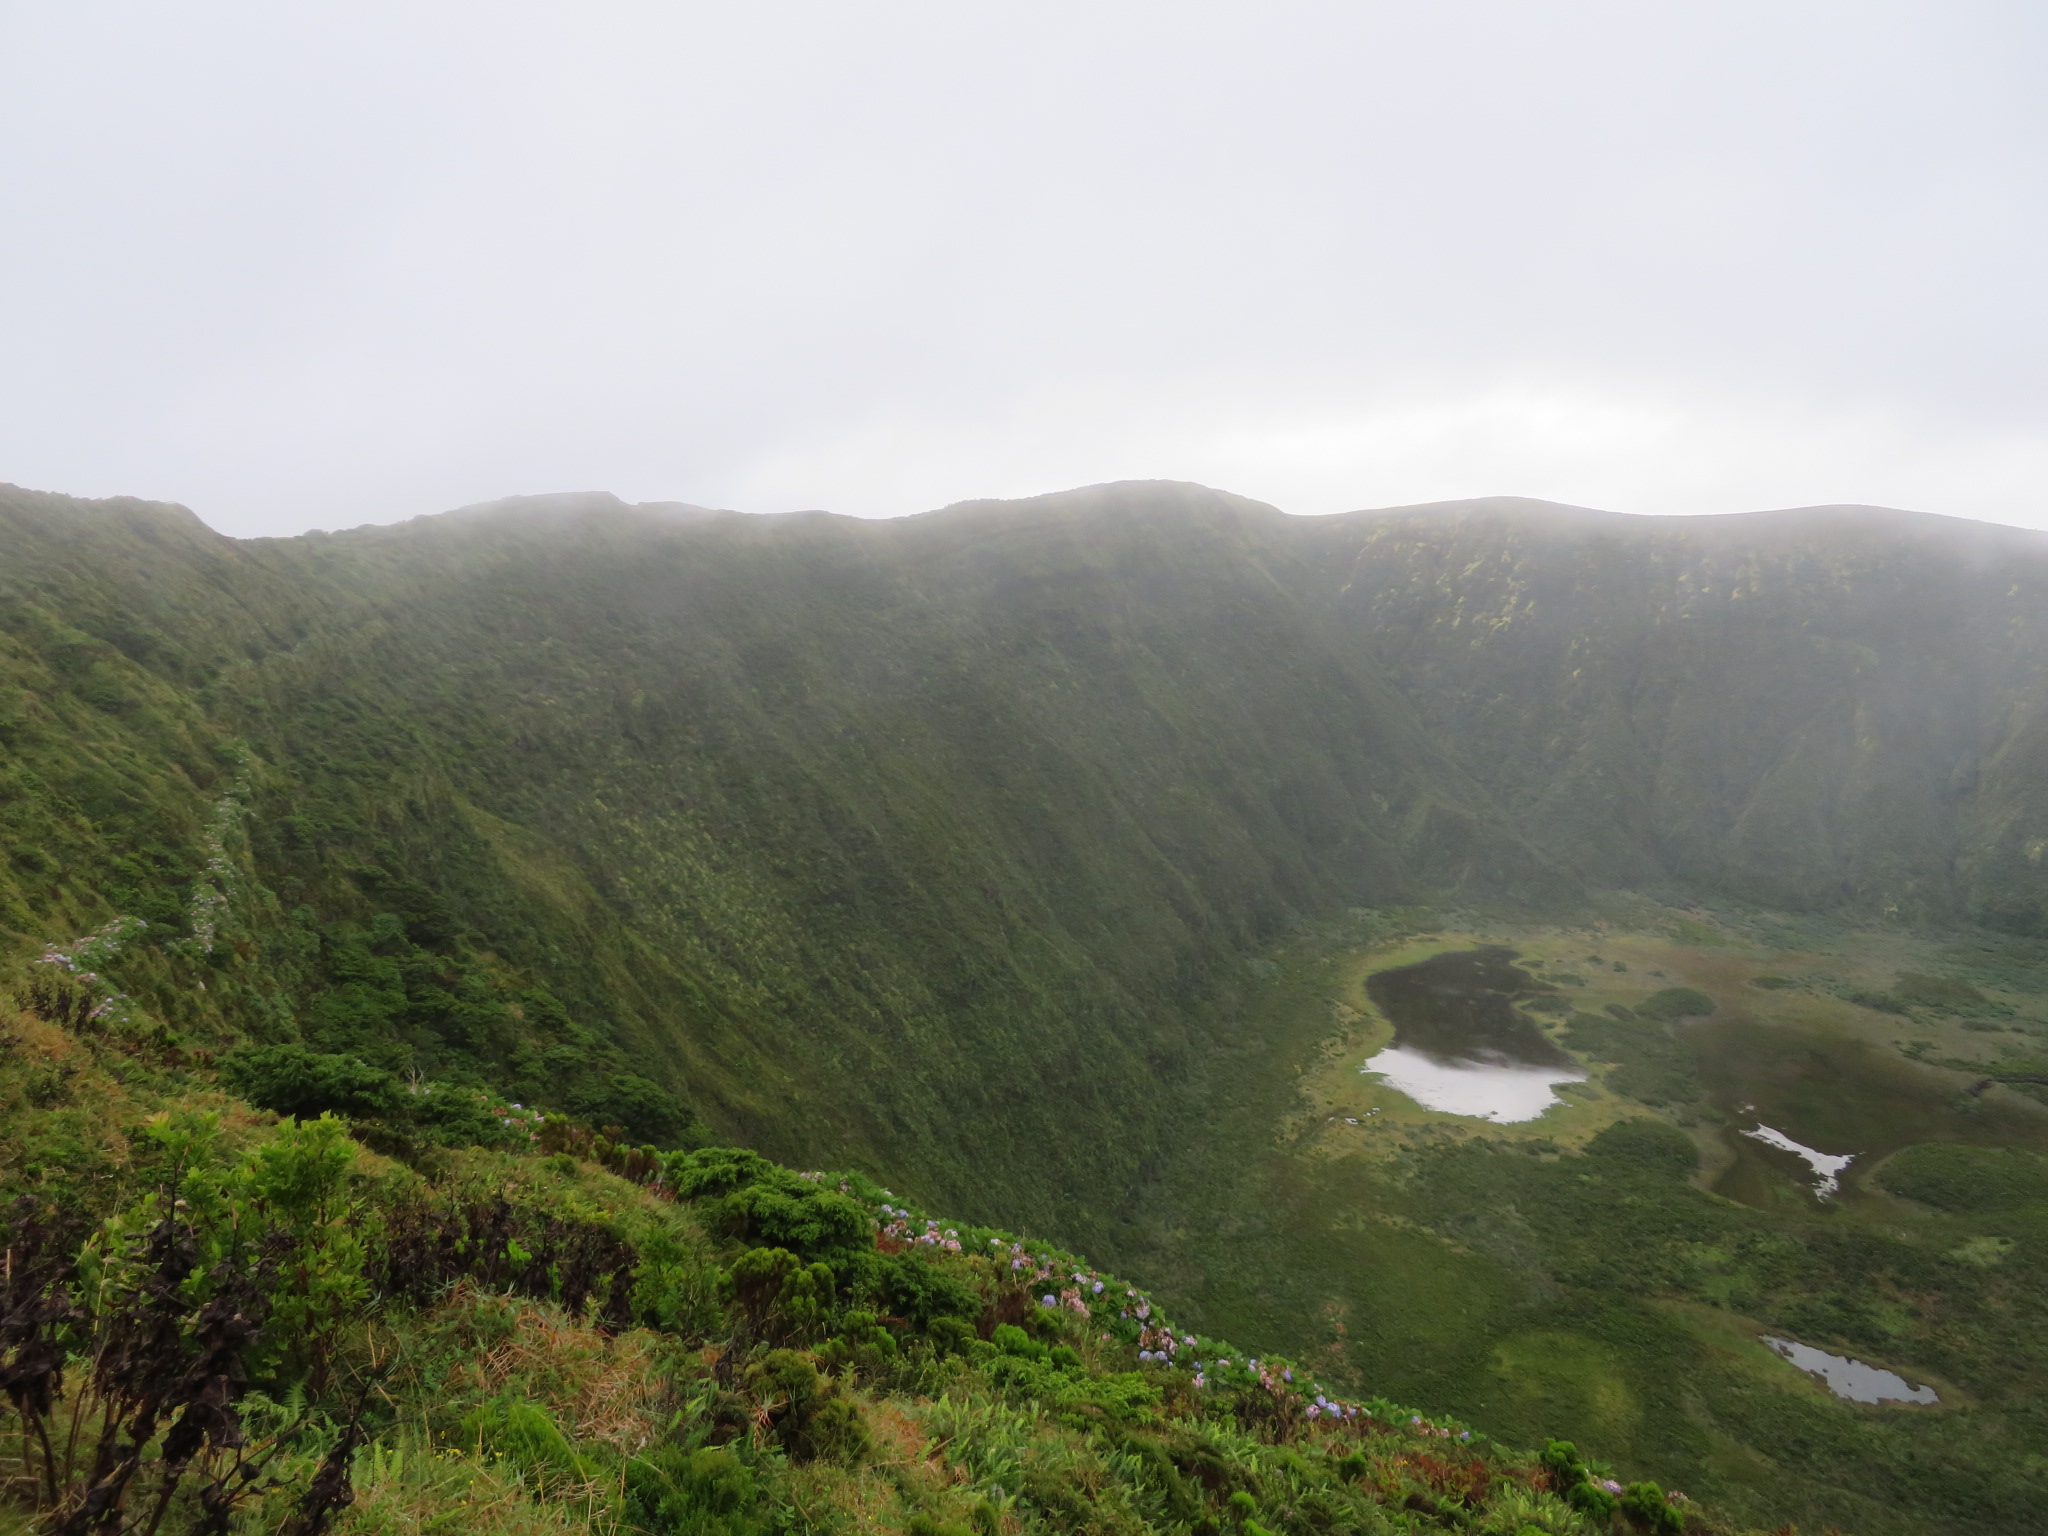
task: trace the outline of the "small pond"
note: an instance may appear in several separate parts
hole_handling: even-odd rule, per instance
[[[1939,1402],[1938,1395],[1932,1387],[1910,1385],[1903,1377],[1890,1370],[1850,1358],[1835,1355],[1795,1341],[1766,1335],[1760,1341],[1802,1370],[1818,1375],[1836,1396],[1863,1403],[1896,1402],[1927,1405]]]
[[[1552,1090],[1560,1084],[1583,1081],[1586,1075],[1514,1003],[1553,990],[1513,964],[1514,952],[1501,946],[1438,955],[1419,963],[1376,973],[1367,980],[1367,995],[1395,1027],[1395,1042],[1366,1061],[1361,1068],[1426,1107],[1441,1112],[1505,1122],[1536,1119],[1560,1101]]]
[[[1676,1033],[1691,1055],[1711,1104],[1725,1119],[1724,1141],[1733,1157],[1714,1185],[1715,1192],[1767,1210],[1793,1196],[1786,1179],[1803,1192],[1853,1207],[1874,1199],[1859,1186],[1890,1152],[1924,1141],[2048,1149],[2048,1108],[2015,1094],[1970,1096],[1963,1076],[1904,1059],[1884,1046],[1858,1037],[1731,1015],[1690,1023]]]

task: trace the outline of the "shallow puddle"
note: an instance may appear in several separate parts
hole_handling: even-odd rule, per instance
[[[1381,971],[1367,979],[1367,993],[1395,1027],[1395,1042],[1365,1062],[1361,1068],[1431,1110],[1504,1122],[1535,1119],[1560,1101],[1551,1090],[1560,1083],[1584,1081],[1586,1074],[1513,1004],[1518,1000],[1556,990],[1514,965],[1515,952],[1500,946],[1438,955],[1417,964]]]
[[[1820,1377],[1836,1396],[1866,1404],[1890,1401],[1925,1405],[1939,1402],[1938,1395],[1932,1387],[1910,1385],[1902,1376],[1892,1371],[1786,1339],[1763,1335],[1760,1341],[1800,1369]]]
[[[1804,1160],[1812,1170],[1812,1187],[1817,1198],[1826,1200],[1840,1190],[1840,1175],[1855,1159],[1856,1154],[1832,1155],[1822,1153],[1801,1144],[1772,1127],[1760,1125],[1754,1129],[1744,1130],[1741,1134],[1764,1144],[1795,1155]]]

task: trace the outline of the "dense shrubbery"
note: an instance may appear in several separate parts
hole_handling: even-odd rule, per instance
[[[2030,1205],[2048,1206],[2048,1159],[2036,1153],[2014,1148],[1990,1148],[1945,1144],[1925,1144],[1905,1149],[1882,1164],[1881,1181],[1892,1192],[1945,1211],[1968,1212],[2009,1210]]]
[[[295,1042],[236,1052],[221,1062],[222,1081],[257,1105],[281,1115],[310,1118],[329,1113],[363,1119],[393,1116],[402,1108],[402,1090],[397,1075],[351,1056],[314,1051]]]
[[[1634,1488],[1589,1524],[1573,1479],[1404,1410],[1332,1399],[1304,1370],[1176,1327],[1149,1297],[1057,1249],[924,1216],[858,1175],[801,1174],[737,1148],[658,1154],[614,1147],[587,1127],[545,1118],[499,1147],[451,1147],[425,1172],[368,1153],[334,1114],[267,1124],[175,1104],[119,1128],[128,1150],[113,1202],[64,1177],[18,1194],[5,1219],[0,1364],[14,1414],[0,1441],[0,1503],[65,1536],[276,1531],[292,1536],[445,1528],[732,1536],[877,1528],[922,1536],[1014,1536],[1088,1529],[1319,1536],[1422,1528],[1586,1536],[1617,1507],[1651,1531]],[[356,1094],[349,1107],[388,1121],[391,1083],[339,1053],[269,1051],[239,1057],[233,1075],[259,1092]]]
[[[1662,1121],[1636,1117],[1607,1127],[1597,1134],[1585,1149],[1589,1157],[1609,1159],[1679,1179],[1690,1177],[1697,1170],[1699,1159],[1698,1147],[1684,1132]]]

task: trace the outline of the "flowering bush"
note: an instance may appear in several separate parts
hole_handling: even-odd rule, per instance
[[[36,963],[64,977],[68,985],[54,983],[46,976],[31,976],[21,1000],[26,1008],[56,1023],[80,1030],[136,1024],[133,1000],[113,987],[102,973],[147,925],[141,918],[120,917],[70,944],[46,946]]]

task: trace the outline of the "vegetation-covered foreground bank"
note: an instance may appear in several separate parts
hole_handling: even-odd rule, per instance
[[[0,1379],[12,1410],[0,1437],[0,1529],[67,1533],[601,1531],[717,1536],[775,1532],[1186,1532],[1208,1536],[1440,1530],[1511,1536],[1726,1530],[1675,1492],[1619,1482],[1563,1442],[1532,1457],[1387,1402],[1334,1400],[1303,1367],[1181,1329],[1142,1292],[1051,1246],[927,1216],[859,1174],[796,1173],[738,1148],[661,1152],[444,1083],[413,1081],[393,1095],[369,1068],[309,1052],[228,1051],[217,1070],[270,1098],[354,1099],[355,1115],[278,1119],[217,1087],[205,1047],[171,1033],[55,950],[0,1008],[0,1192],[6,1196],[0,1292]]]

